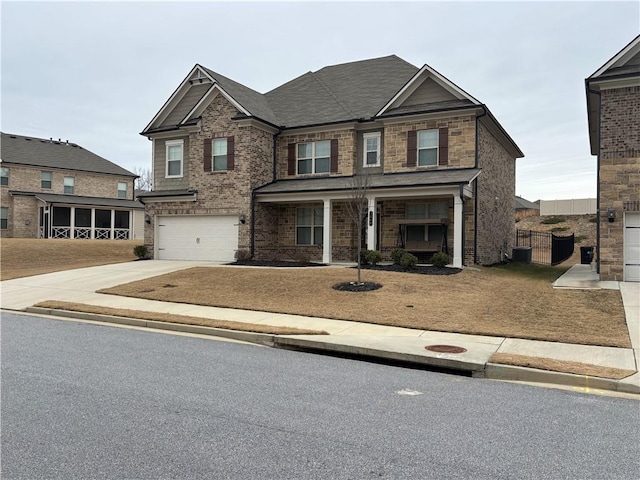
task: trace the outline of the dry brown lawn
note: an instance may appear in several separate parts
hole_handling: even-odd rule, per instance
[[[5,280],[71,269],[131,261],[137,259],[133,253],[133,246],[143,243],[141,241],[107,240],[81,240],[47,239],[3,238],[0,241],[0,280]]]
[[[355,293],[333,290],[332,285],[355,279],[355,269],[320,267],[287,269],[227,267],[197,267],[115,287],[100,292],[157,300],[322,317],[430,330],[621,347],[631,347],[619,292],[606,290],[553,290],[549,278],[559,276],[563,270],[550,267],[522,266],[513,264],[505,268],[466,269],[457,275],[437,276],[364,270],[363,280],[381,283],[383,287],[376,291]]]

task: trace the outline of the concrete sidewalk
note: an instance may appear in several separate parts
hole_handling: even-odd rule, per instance
[[[220,336],[282,347],[363,356],[467,372],[474,376],[497,379],[560,384],[583,388],[609,390],[640,394],[640,372],[621,380],[605,379],[494,364],[489,361],[494,353],[510,353],[578,362],[637,371],[637,362],[640,356],[640,284],[620,284],[633,346],[629,349],[567,344],[496,337],[427,331],[329,319],[173,303],[97,294],[95,290],[195,266],[215,265],[196,262],[159,261],[155,260],[93,267],[0,282],[1,299],[0,304],[3,309],[24,310],[43,300],[57,300],[126,309],[168,313],[247,323],[304,328],[327,331],[329,335],[283,336],[254,334],[201,327],[131,319],[124,320],[87,314],[65,313],[63,316],[121,323]],[[561,279],[561,288],[584,288],[585,272],[583,268],[571,268]],[[465,349],[460,354],[426,350],[433,345]],[[596,279],[588,278],[590,288],[600,288]],[[614,287],[606,283],[603,288]]]

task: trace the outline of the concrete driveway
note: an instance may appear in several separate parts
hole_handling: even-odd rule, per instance
[[[155,260],[145,260],[83,268],[9,280],[0,282],[0,307],[6,309],[21,310],[42,301],[49,300],[57,300],[82,303],[84,298],[91,295],[97,290],[172,272],[183,269],[198,266],[216,266],[220,263],[208,262]]]

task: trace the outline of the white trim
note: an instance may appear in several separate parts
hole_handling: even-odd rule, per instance
[[[597,87],[600,91],[607,90],[640,86],[640,76],[632,78],[619,78],[600,80],[596,81],[592,86]]]
[[[323,202],[323,257],[323,263],[328,264],[332,263],[332,203],[330,199],[324,197]]]
[[[639,35],[608,61],[587,79],[591,79],[599,76],[612,67],[617,67],[625,65],[627,61],[640,51],[640,35]]]
[[[253,115],[247,110],[222,88],[219,84],[214,82],[213,86],[209,89],[201,99],[185,117],[180,123],[181,125],[188,121],[191,117],[199,116],[216,97],[219,91],[237,110],[248,116]]]
[[[362,158],[363,162],[363,168],[376,167],[381,166],[381,139],[382,137],[381,132],[369,132],[367,133],[363,133],[363,154]],[[372,164],[367,164],[367,155],[369,152],[367,149],[367,140],[372,138],[377,138],[377,158],[376,163]]]
[[[178,140],[173,140],[165,141],[165,178],[182,178],[184,174],[184,142],[183,138]],[[182,153],[180,161],[180,175],[169,175],[169,147],[178,145],[182,146],[181,147]]]
[[[300,142],[296,143],[296,176],[301,175],[307,176],[308,175],[325,175],[331,173],[331,140],[315,140],[311,141]],[[329,163],[327,171],[320,172],[316,172],[316,162],[317,158],[316,151],[316,143],[326,142],[329,143]],[[301,160],[311,160],[311,172],[301,173],[299,172],[298,167],[300,159],[298,155],[299,150],[298,147],[304,144],[311,144],[312,148],[311,157],[305,157]],[[326,157],[319,157],[322,158],[328,158]]]
[[[454,195],[454,221],[453,244],[453,267],[458,268],[462,268],[463,264],[463,247],[462,243],[463,235],[463,201],[458,195]]]
[[[481,105],[479,101],[449,80],[432,68],[425,64],[379,112],[375,116],[380,116],[393,106],[400,105],[424,83],[428,78],[432,78],[435,82],[457,98],[469,100],[476,105]]]
[[[416,168],[425,167],[438,167],[439,165],[440,148],[439,143],[439,136],[440,132],[438,128],[434,129],[428,129],[420,130],[416,132]],[[436,132],[436,144],[435,148],[436,152],[436,163],[432,165],[420,165],[420,132],[428,132],[430,131]],[[425,147],[427,148],[422,148],[422,150],[431,150],[435,147]]]

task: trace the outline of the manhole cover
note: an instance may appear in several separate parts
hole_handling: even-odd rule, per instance
[[[449,345],[429,345],[424,348],[427,350],[440,353],[463,353],[467,351],[466,349],[461,347]]]

